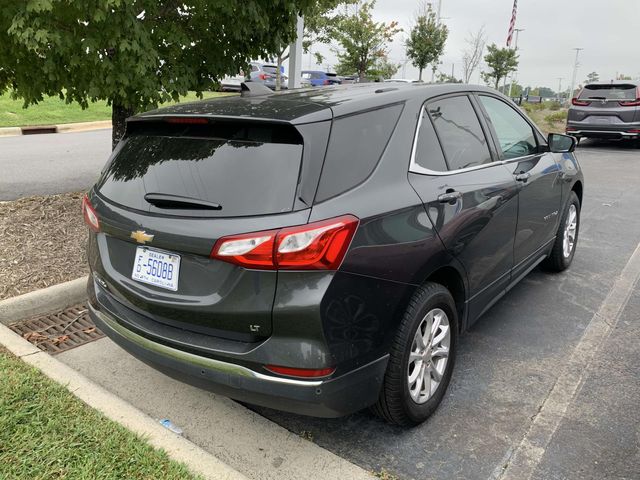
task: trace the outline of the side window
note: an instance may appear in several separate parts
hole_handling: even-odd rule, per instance
[[[457,96],[431,102],[427,106],[428,111],[443,149],[449,170],[456,170],[475,166],[491,162],[492,160],[486,139],[477,116],[469,98],[465,96]]]
[[[415,163],[419,166],[432,171],[447,171],[447,167],[442,149],[439,142],[432,124],[429,118],[426,107],[422,107],[421,114],[420,126],[415,147],[415,152],[414,157]]]
[[[403,105],[398,104],[362,113],[337,118],[333,122],[332,128],[321,177],[316,196],[316,202],[320,202],[333,197],[353,188],[366,180],[376,167],[399,118]]]
[[[537,145],[533,129],[514,109],[504,102],[496,98],[487,96],[479,96],[480,99],[492,123],[498,139],[502,152],[501,159],[510,159],[520,157],[537,153]]]

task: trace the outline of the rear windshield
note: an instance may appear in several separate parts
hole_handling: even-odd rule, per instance
[[[98,183],[99,192],[111,201],[132,209],[166,214],[222,217],[272,214],[291,211],[293,207],[303,151],[302,141],[295,131],[291,132],[278,126],[274,127],[238,125],[219,125],[168,126],[142,125],[126,136]]]
[[[263,65],[262,69],[267,73],[276,74],[277,70],[277,67],[275,66],[267,65]]]
[[[602,99],[625,100],[636,100],[636,85],[626,84],[623,85],[589,85],[585,86],[579,97],[581,99]]]

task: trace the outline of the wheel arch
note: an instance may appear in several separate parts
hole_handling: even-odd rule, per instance
[[[580,202],[580,205],[582,205],[583,199],[583,186],[581,181],[577,180],[573,185],[571,189],[571,191],[575,192]]]
[[[458,318],[458,328],[460,332],[464,330],[464,326],[466,323],[466,301],[467,297],[466,293],[467,289],[463,274],[458,269],[451,265],[447,265],[439,268],[426,277],[423,283],[432,282],[442,285],[449,290],[455,302]]]

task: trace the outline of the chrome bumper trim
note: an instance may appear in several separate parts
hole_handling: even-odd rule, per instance
[[[250,378],[275,383],[308,387],[316,387],[322,384],[323,380],[301,380],[271,376],[256,372],[246,367],[192,354],[161,344],[152,341],[124,327],[109,315],[95,309],[89,305],[91,312],[96,316],[117,334],[147,350],[174,360],[191,364],[200,367],[240,377]]]

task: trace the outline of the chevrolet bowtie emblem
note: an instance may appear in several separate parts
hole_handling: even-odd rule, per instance
[[[132,238],[135,240],[139,243],[144,244],[153,240],[154,236],[154,235],[147,234],[145,231],[139,230],[137,231],[133,231],[130,236]]]

